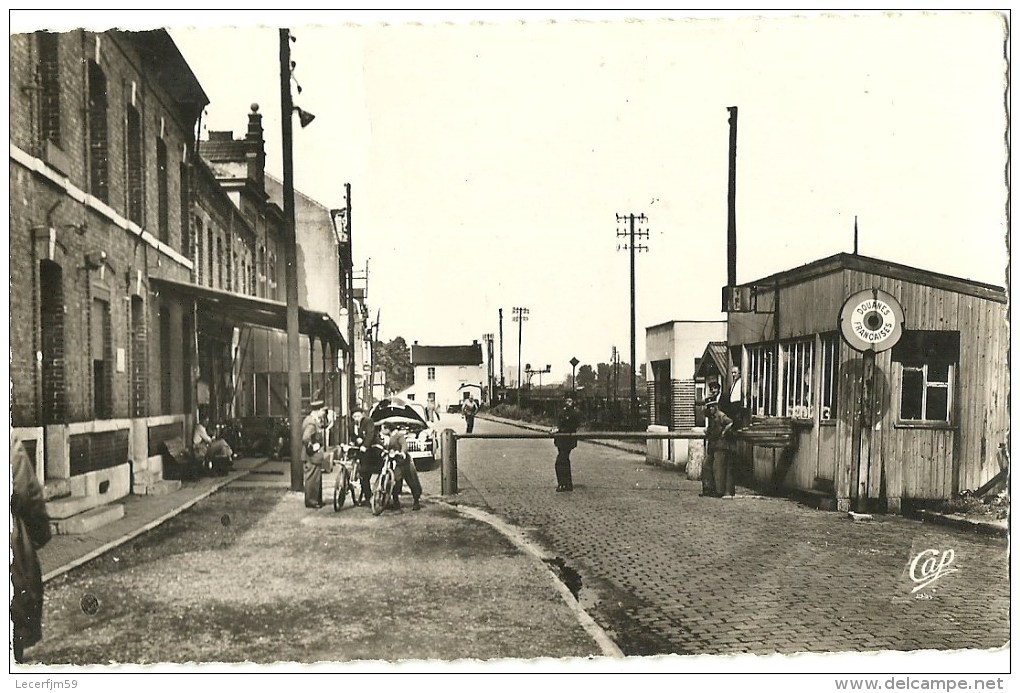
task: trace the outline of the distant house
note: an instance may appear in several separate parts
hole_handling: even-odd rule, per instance
[[[482,348],[476,339],[471,345],[441,346],[424,346],[415,342],[411,347],[411,364],[414,370],[414,384],[397,396],[423,403],[434,400],[442,411],[459,404],[469,393],[478,399],[481,395],[486,376]]]

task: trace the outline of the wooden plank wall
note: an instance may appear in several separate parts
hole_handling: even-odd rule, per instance
[[[1008,404],[1010,380],[1007,359],[1010,339],[1006,305],[991,302],[968,296],[960,296],[958,312],[960,323],[967,331],[961,337],[961,361],[955,394],[958,400],[960,434],[956,450],[959,462],[957,470],[958,491],[977,489],[999,472],[998,446],[1008,442],[1009,420]]]
[[[961,351],[954,394],[954,425],[944,428],[910,428],[897,425],[901,369],[887,350],[876,357],[885,410],[872,433],[872,463],[865,490],[871,498],[946,498],[963,490],[977,488],[999,471],[998,445],[1007,442],[1009,375],[1006,360],[1009,344],[1006,304],[983,298],[853,270],[845,270],[782,289],[780,298],[779,337],[785,339],[838,330],[838,313],[847,297],[858,291],[879,287],[897,298],[903,307],[907,330],[952,330],[961,332]],[[862,356],[840,341],[839,359],[842,366],[838,392],[839,410],[834,428],[820,432],[817,417],[811,433],[801,432],[801,444],[786,480],[787,484],[810,489],[816,476],[833,479],[837,497],[852,497],[852,425],[861,383],[847,363]],[[730,314],[728,339],[730,346],[760,343],[774,338],[773,314]],[[755,472],[765,474],[772,456],[755,451]],[[763,296],[758,306],[771,308],[772,300]]]
[[[1008,388],[1008,372],[1005,361],[1008,336],[1004,305],[990,300],[908,282],[851,271],[846,271],[846,295],[876,287],[896,296],[904,309],[905,328],[911,330],[958,330],[961,336],[961,350],[954,395],[954,425],[944,428],[910,428],[897,425],[901,368],[888,351],[878,354],[876,365],[885,376],[889,388],[886,411],[872,439],[872,468],[868,485],[868,495],[876,499],[881,494],[884,474],[885,496],[892,498],[948,498],[954,493],[978,486],[999,471],[995,456],[998,444],[1005,441],[1008,416],[1005,405]],[[837,456],[837,466],[846,466],[851,458],[850,442],[851,430],[848,422],[842,422]],[[840,397],[841,405],[852,407],[858,390],[853,384],[847,384],[850,391]],[[854,352],[847,349],[844,358],[854,358]]]

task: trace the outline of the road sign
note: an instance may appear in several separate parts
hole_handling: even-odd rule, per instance
[[[902,335],[904,318],[902,309],[896,298],[886,292],[876,289],[859,291],[848,298],[841,309],[839,317],[840,330],[845,341],[856,351],[877,353],[890,349],[896,344]]]

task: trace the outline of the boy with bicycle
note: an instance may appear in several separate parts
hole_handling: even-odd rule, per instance
[[[405,434],[390,422],[383,422],[382,429],[385,440],[385,450],[395,454],[398,459],[398,472],[396,478],[396,483],[393,493],[393,508],[400,509],[399,495],[402,491],[404,478],[406,478],[412,494],[413,502],[412,511],[420,511],[420,498],[422,490],[415,465],[407,450]]]

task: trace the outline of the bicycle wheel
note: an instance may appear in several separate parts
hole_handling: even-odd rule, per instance
[[[386,504],[386,493],[382,489],[378,489],[372,493],[371,505],[373,514],[377,516],[381,514],[385,508]]]
[[[359,497],[362,491],[360,480],[360,475],[352,475],[349,488],[352,504],[356,506],[361,499]]]
[[[338,512],[344,505],[350,484],[349,479],[349,472],[346,467],[341,465],[338,472],[334,489],[333,502],[334,511]]]

